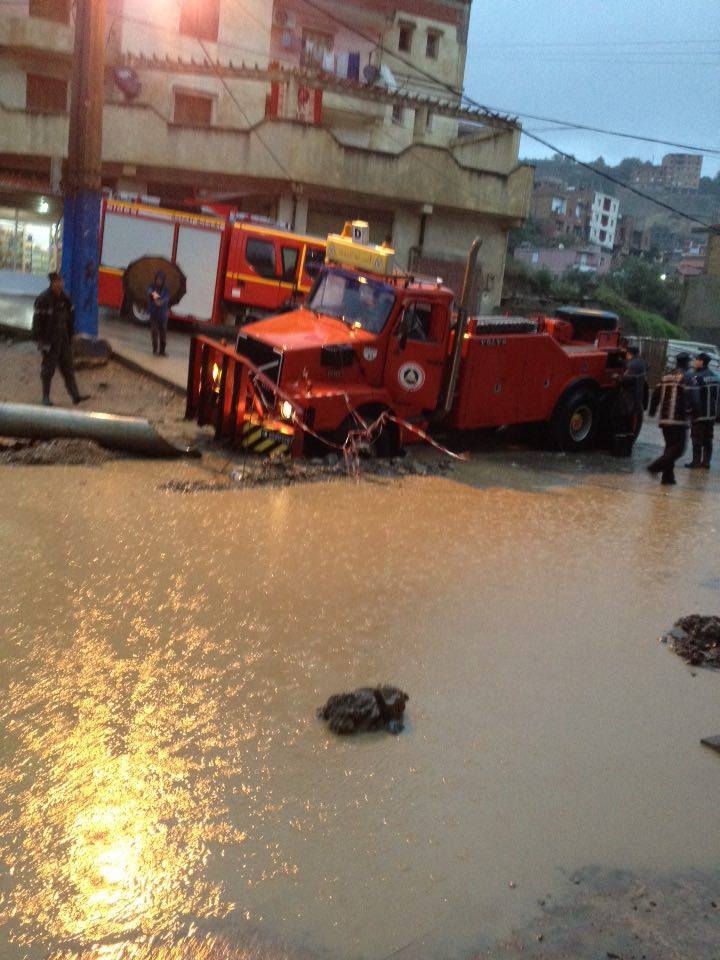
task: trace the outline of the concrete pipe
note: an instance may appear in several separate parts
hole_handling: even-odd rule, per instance
[[[153,457],[200,456],[197,451],[189,447],[178,447],[162,437],[148,421],[141,418],[26,404],[0,403],[0,436],[45,440],[59,438],[80,438],[94,441],[106,448]]]

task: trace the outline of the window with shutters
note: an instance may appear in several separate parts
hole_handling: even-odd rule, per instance
[[[197,38],[214,42],[218,40],[220,0],[181,0],[180,7],[180,15],[179,32],[184,35],[192,36]]]
[[[68,89],[67,81],[58,78],[28,73],[26,79],[26,109],[31,112],[48,113],[63,113],[67,111]]]
[[[70,0],[29,0],[29,16],[50,20],[61,23],[69,23]]]
[[[438,59],[441,33],[434,31],[428,31],[426,42],[426,56],[430,59]]]
[[[401,23],[399,29],[398,47],[399,51],[409,53],[412,51],[412,44],[415,27],[415,25],[410,23]]]
[[[174,122],[180,125],[192,127],[210,127],[212,122],[213,98],[205,95],[175,91],[174,110]]]

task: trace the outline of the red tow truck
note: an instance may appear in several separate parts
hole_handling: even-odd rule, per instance
[[[456,311],[453,292],[440,281],[417,278],[392,269],[392,250],[356,242],[348,224],[342,235],[328,237],[326,261],[302,308],[242,327],[234,347],[198,335],[192,341],[188,382],[187,417],[215,425],[217,439],[266,454],[289,448],[298,456],[309,438],[342,447],[348,436],[373,423],[377,425],[369,439],[377,453],[387,455],[435,427],[463,431],[528,423],[546,423],[557,445],[573,451],[590,447],[617,430],[617,401],[622,391],[624,348],[615,314],[565,307],[555,316],[535,319],[467,316],[480,241],[475,241],[468,258],[462,302]],[[637,410],[623,428],[632,443],[640,428],[642,410]],[[362,235],[362,225],[351,225]]]

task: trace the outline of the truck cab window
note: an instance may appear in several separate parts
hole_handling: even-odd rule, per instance
[[[247,239],[246,252],[246,260],[260,276],[268,278],[276,278],[276,266],[275,249],[273,243],[265,240],[250,237]]]
[[[292,247],[282,247],[281,250],[283,281],[287,283],[294,283],[296,279],[296,274],[299,255],[299,249]]]
[[[432,341],[432,304],[423,302],[409,303],[405,308],[402,325],[408,339],[423,342]]]
[[[349,324],[366,330],[373,333],[380,333],[387,323],[395,301],[395,293],[392,288],[374,279],[341,271],[329,270],[320,276],[308,301],[309,308],[341,320]]]
[[[304,265],[304,270],[308,277],[314,279],[317,275],[324,264],[325,260],[325,252],[323,248],[307,246],[306,251]]]

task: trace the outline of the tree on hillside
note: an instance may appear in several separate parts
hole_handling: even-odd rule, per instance
[[[625,298],[633,303],[662,315],[672,322],[676,322],[679,312],[681,290],[680,285],[672,280],[662,280],[660,267],[655,263],[635,257],[628,257],[623,260],[608,273],[605,279],[608,285]]]

